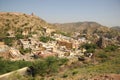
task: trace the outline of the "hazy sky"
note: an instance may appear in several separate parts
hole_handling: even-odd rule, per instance
[[[0,12],[4,12],[2,11],[9,12],[20,12],[30,14],[33,12],[36,15],[42,18],[48,22],[53,23],[75,22],[84,21],[94,21],[99,23],[103,25],[110,26],[120,26],[120,0],[0,0]]]

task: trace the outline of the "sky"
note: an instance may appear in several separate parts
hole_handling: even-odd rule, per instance
[[[77,22],[92,21],[97,22],[103,25],[112,27],[113,26],[120,26],[120,0],[0,0],[0,12],[20,12],[24,13],[29,14],[33,13],[46,21],[50,23],[62,23],[73,22]]]

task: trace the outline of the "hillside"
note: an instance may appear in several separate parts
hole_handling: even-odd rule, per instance
[[[7,33],[13,33],[14,34],[21,30],[22,31],[26,31],[30,32],[30,31],[34,33],[38,31],[38,32],[41,31],[42,31],[42,27],[48,27],[52,26],[45,21],[37,16],[36,17],[33,13],[30,15],[22,13],[12,12],[0,12],[0,32],[3,34],[0,34],[0,37],[3,36],[7,35]]]

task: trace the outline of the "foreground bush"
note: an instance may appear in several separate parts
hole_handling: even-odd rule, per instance
[[[14,61],[4,60],[0,59],[0,74],[2,74],[10,72],[24,67],[28,67],[32,70],[29,72],[31,72],[33,77],[37,75],[44,76],[49,75],[47,76],[52,75],[57,72],[58,72],[60,66],[66,64],[68,60],[69,59],[62,58],[52,57],[52,56],[45,59],[39,60],[33,62],[27,61]]]
[[[36,61],[33,66],[35,75],[39,75],[43,76],[47,75],[51,75],[57,72],[58,72],[60,65],[66,64],[65,63],[69,60],[62,58],[64,59],[58,59],[60,58],[50,56],[50,57],[47,58],[41,61]]]
[[[25,61],[12,61],[4,60],[0,60],[0,74],[2,74],[16,70],[21,68],[31,66],[33,64],[31,62]]]
[[[114,45],[108,45],[104,50],[107,52],[115,51],[118,47]]]

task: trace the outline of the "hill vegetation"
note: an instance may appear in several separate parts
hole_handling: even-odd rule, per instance
[[[52,25],[46,22],[42,19],[37,16],[36,16],[33,14],[30,15],[22,13],[18,13],[14,12],[16,13],[10,12],[0,12],[0,33],[1,31],[0,37],[3,38],[6,36],[10,36],[8,35],[12,34],[17,37],[17,39],[24,37],[21,35],[24,31],[25,32],[29,33],[29,37],[30,35],[31,34],[37,33],[41,35],[44,33],[43,27],[48,27],[52,26]]]

